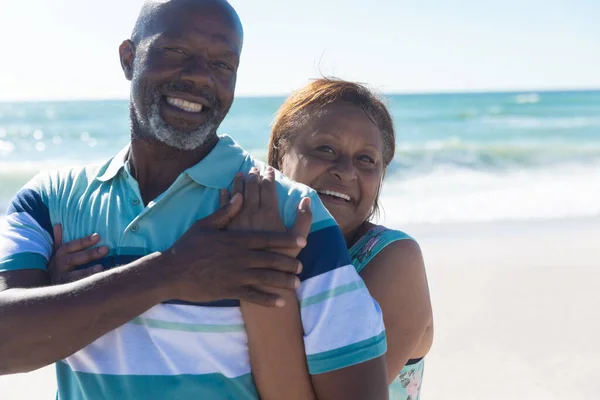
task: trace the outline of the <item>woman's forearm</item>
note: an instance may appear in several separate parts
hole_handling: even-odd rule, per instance
[[[285,307],[277,309],[271,309],[242,302],[241,307],[242,314],[246,325],[252,372],[261,400],[279,400],[284,398],[291,400],[309,400],[317,398],[311,382],[311,377],[308,371],[303,339],[303,332],[298,301],[295,291],[280,292],[286,301]]]

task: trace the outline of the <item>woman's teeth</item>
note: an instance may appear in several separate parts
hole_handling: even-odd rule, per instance
[[[197,113],[202,111],[203,106],[200,104],[191,102],[181,99],[170,97],[166,97],[167,103],[184,111],[189,112]]]
[[[328,190],[322,190],[318,192],[318,193],[327,195],[343,199],[344,200],[350,202],[351,200],[351,198],[349,196],[342,193],[332,191]]]

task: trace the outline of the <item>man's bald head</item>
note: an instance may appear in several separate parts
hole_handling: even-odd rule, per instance
[[[181,150],[194,150],[216,137],[216,130],[228,112],[233,102],[238,69],[243,42],[243,33],[238,15],[226,0],[150,0],[145,3],[137,20],[131,39],[123,42],[119,49],[122,68],[127,79],[131,81],[131,115],[132,135],[143,140],[156,141]]]
[[[222,22],[232,26],[239,34],[243,39],[243,30],[241,22],[237,13],[227,0],[147,0],[143,6],[137,20],[132,33],[131,39],[136,46],[145,39],[154,35],[158,32],[162,31],[164,21],[173,18],[188,12],[209,12],[217,16]]]

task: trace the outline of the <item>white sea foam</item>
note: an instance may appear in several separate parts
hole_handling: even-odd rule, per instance
[[[525,168],[508,171],[488,171],[439,165],[428,173],[409,175],[400,171],[389,176],[386,180],[382,194],[383,222],[392,224],[460,222],[481,221],[544,219],[592,216],[600,215],[600,162],[593,164],[562,164],[547,168]],[[63,161],[59,162],[9,164],[0,162],[0,213],[4,212],[11,198],[21,186],[41,169],[72,165]]]
[[[528,94],[520,94],[516,96],[515,97],[515,102],[518,104],[534,104],[539,102],[541,98],[539,94],[535,93],[530,93]]]
[[[594,216],[600,215],[600,163],[593,165],[562,165],[551,169],[517,170],[511,172],[495,173],[462,169],[440,168],[430,174],[404,179],[398,179],[386,182],[382,196],[383,212],[383,222],[396,226],[409,223],[432,223],[511,220],[550,219],[558,218]]]

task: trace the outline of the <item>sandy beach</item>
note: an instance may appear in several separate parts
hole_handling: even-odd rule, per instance
[[[600,395],[599,365],[600,355],[600,312],[597,306],[600,301],[600,218],[556,221],[473,224],[416,227],[410,230],[421,242],[427,264],[436,325],[435,341],[427,364],[423,392],[423,399],[545,399],[598,399]]]
[[[421,244],[427,264],[436,324],[435,344],[427,360],[422,399],[492,400],[497,399],[596,399],[600,397],[599,365],[600,355],[600,311],[597,306],[600,301],[600,218],[543,221],[421,225],[398,227],[413,235]],[[56,398],[53,366],[28,374],[0,377],[0,399],[19,399],[49,400]]]

